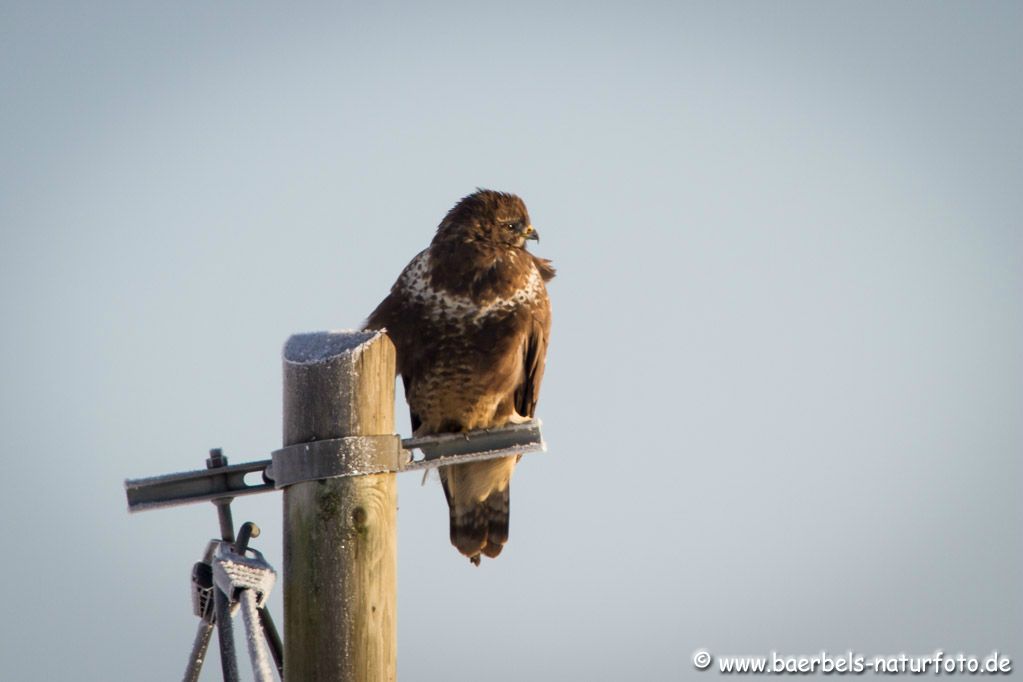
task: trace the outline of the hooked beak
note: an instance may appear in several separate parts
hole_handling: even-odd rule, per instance
[[[523,235],[524,239],[529,240],[533,240],[539,242],[539,234],[531,224],[525,227],[523,231]]]

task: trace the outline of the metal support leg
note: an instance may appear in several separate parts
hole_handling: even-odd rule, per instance
[[[261,625],[281,680],[283,680],[284,674],[283,647],[283,643],[267,608],[259,608],[259,614]]]
[[[234,642],[229,599],[220,589],[215,589],[214,594],[216,613],[216,621],[221,658],[224,682],[239,682],[239,677]]]
[[[199,624],[193,645],[188,665],[183,678],[184,682],[198,682],[199,678],[213,630],[213,623],[201,620]]]
[[[250,589],[245,589],[240,592],[239,599],[246,630],[246,638],[254,675],[257,682],[273,682],[273,674],[264,644],[262,629],[259,623],[257,603],[257,597],[254,591]]]

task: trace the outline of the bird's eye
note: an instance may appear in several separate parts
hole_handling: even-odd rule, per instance
[[[510,230],[514,230],[515,229],[517,224],[512,222],[508,222],[510,223],[505,223],[504,226],[505,227]]]

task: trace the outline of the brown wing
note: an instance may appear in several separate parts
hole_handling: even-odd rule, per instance
[[[549,304],[545,296],[543,306],[536,309],[532,314],[530,327],[524,347],[524,373],[521,382],[516,386],[514,400],[516,411],[523,416],[534,417],[544,370],[551,320]]]
[[[413,341],[417,336],[414,322],[407,309],[407,302],[399,286],[402,277],[408,269],[422,253],[422,252],[407,265],[389,293],[371,314],[364,325],[364,329],[379,329],[386,328],[389,336],[395,344],[397,352],[397,371],[402,377],[406,396],[418,361],[417,345]],[[415,433],[421,424],[421,418],[410,408],[411,431]]]
[[[414,435],[421,425],[422,421],[418,414],[410,406],[409,410],[411,427],[412,432]],[[403,385],[406,397],[409,393],[409,387],[412,380],[406,374],[402,374]]]
[[[413,368],[415,364],[410,356],[414,354],[408,343],[409,330],[405,329],[407,322],[401,314],[402,301],[397,291],[392,291],[371,315],[364,325],[364,329],[377,329],[386,328],[390,337],[396,346],[398,363],[397,370],[401,376],[406,397],[409,393],[409,388],[412,381]],[[421,419],[410,406],[410,419],[413,435],[421,424]]]
[[[543,305],[533,312],[531,323],[531,328],[525,345],[524,380],[516,389],[515,399],[516,411],[523,416],[534,417],[545,366],[547,346],[551,322],[551,314],[549,300],[544,296]],[[554,278],[556,271],[549,260],[531,254],[533,262],[541,274],[543,281],[547,282]]]
[[[465,554],[470,555],[470,560],[475,564],[479,564],[479,554],[472,555],[474,550],[494,559],[500,554],[509,536],[510,486],[506,485],[503,489],[497,490],[475,507],[475,517],[470,518],[466,515],[459,516],[452,505],[450,524],[451,542]],[[514,400],[516,412],[522,416],[534,417],[544,372],[551,318],[549,301],[544,295],[542,304],[534,309],[530,317],[530,327],[523,347],[524,359],[522,380],[515,389]],[[445,484],[445,494],[451,507],[452,502],[449,489]],[[548,273],[541,272],[547,280],[554,275],[552,268]],[[475,550],[483,541],[482,549]],[[521,459],[519,454],[514,461]]]

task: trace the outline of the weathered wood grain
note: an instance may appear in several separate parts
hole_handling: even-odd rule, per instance
[[[397,501],[396,474],[386,473],[297,483],[284,489],[284,630],[286,679],[298,681],[380,681],[396,679],[396,519]],[[394,432],[394,346],[385,334],[373,332],[325,332],[292,336],[284,348],[284,446],[347,436],[389,434]]]

